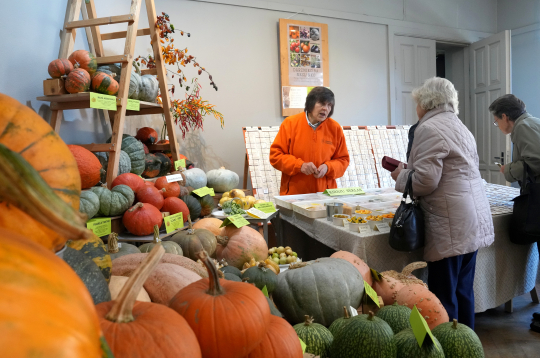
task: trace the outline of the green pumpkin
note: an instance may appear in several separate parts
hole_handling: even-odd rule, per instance
[[[191,193],[192,196],[196,199],[197,199],[201,206],[201,211],[200,216],[203,217],[210,215],[215,207],[215,203],[213,197],[209,195],[206,195],[202,197],[200,197],[196,194],[195,193]]]
[[[249,283],[253,283],[258,288],[262,290],[266,285],[268,293],[272,293],[276,287],[277,281],[277,276],[272,270],[265,268],[266,263],[262,262],[257,266],[254,266],[247,269],[242,275],[242,279]]]
[[[93,261],[84,255],[83,253],[69,247],[66,248],[63,254],[63,259],[75,272],[80,278],[87,288],[93,300],[94,304],[98,304],[102,302],[106,302],[111,300],[111,296],[108,285],[100,270]]]
[[[125,151],[121,150],[120,155],[118,171],[117,176],[122,174],[131,172],[131,160],[128,155]],[[94,153],[99,160],[102,166],[101,177],[101,182],[106,184],[106,180],[109,158],[109,152],[97,152]]]
[[[102,65],[98,67],[96,72],[103,72],[111,76],[119,83],[120,83],[121,75],[121,65],[117,64],[105,64],[107,65]]]
[[[140,79],[140,83],[138,99],[141,101],[151,102],[155,102],[159,91],[159,83],[156,77],[152,75],[143,75]]]
[[[282,318],[283,317],[281,313],[277,308],[273,302],[270,298],[265,296],[270,308],[270,311],[272,315]]]
[[[223,267],[219,269],[225,274],[226,273],[233,274],[241,278],[242,274],[240,270],[236,267],[232,266],[230,266],[225,263]]]
[[[126,243],[118,243],[118,235],[115,233],[111,233],[108,238],[107,246],[107,250],[112,260],[122,256],[137,253],[141,253],[138,247],[134,245]]]
[[[184,173],[186,177],[186,186],[188,186],[194,188],[195,190],[207,186],[207,179],[206,175],[204,171],[198,168],[191,168],[193,169],[186,170]]]
[[[305,353],[310,353],[321,358],[325,358],[330,357],[330,349],[334,338],[328,329],[322,325],[317,323],[313,323],[313,318],[307,315],[306,315],[303,323],[300,323],[293,326],[298,336],[306,345]],[[334,356],[338,358],[342,356]]]
[[[407,328],[411,328],[410,321],[410,315],[412,310],[406,306],[402,305],[398,305],[395,301],[393,305],[385,306],[377,312],[376,316],[382,319],[389,324],[395,334],[396,334]]]
[[[439,341],[435,337],[435,344],[428,342],[429,338],[427,336],[421,348],[413,332],[412,328],[406,328],[394,336],[393,339],[397,349],[397,358],[445,358],[444,350]]]
[[[164,153],[158,152],[154,154],[160,163],[160,169],[158,176],[164,176],[168,174],[171,170],[172,163],[170,159]]]
[[[190,217],[187,230],[180,231],[172,236],[170,240],[180,245],[182,249],[183,255],[197,262],[198,258],[197,253],[204,249],[212,258],[214,255],[216,250],[217,244],[216,236],[210,231],[206,229],[193,229]]]
[[[393,340],[394,335],[392,330],[387,323],[370,312],[371,313],[356,316],[350,319],[346,325],[337,333],[331,346],[330,354],[332,357],[349,358],[395,358],[397,353],[395,342]]]
[[[125,134],[124,133],[122,141],[121,150],[125,151],[128,155],[131,161],[131,172],[137,175],[141,175],[143,173],[145,164],[145,158],[144,147],[142,143],[132,136]],[[111,143],[111,138],[107,139],[107,143]]]
[[[81,192],[80,199],[80,206],[79,211],[87,215],[87,220],[89,220],[95,216],[99,210],[100,204],[98,196],[90,190],[86,190]]]
[[[160,172],[161,166],[161,162],[158,158],[154,153],[149,153],[145,154],[145,168],[142,174],[143,178],[154,178],[158,176]]]
[[[172,241],[162,241],[159,237],[159,228],[156,224],[154,227],[154,239],[152,243],[148,243],[144,244],[139,247],[141,253],[147,253],[151,251],[157,244],[161,243],[166,253],[174,254],[178,255],[183,256],[183,252],[181,247],[176,242]]]
[[[221,167],[220,169],[215,169],[210,171],[206,173],[207,179],[207,186],[214,189],[216,193],[217,192],[223,193],[231,190],[237,187],[239,183],[239,176],[234,172]]]
[[[107,248],[101,239],[93,233],[89,239],[81,240],[71,240],[67,242],[67,246],[82,253],[96,264],[101,271],[103,275],[107,282],[109,282],[111,274],[112,266],[112,260],[108,252]]]
[[[443,348],[446,358],[484,358],[484,351],[480,340],[474,331],[467,326],[459,323],[455,318],[452,322],[447,322],[439,325],[432,330],[432,334],[437,338]]]
[[[349,323],[349,321],[351,318],[348,307],[344,306],[343,309],[344,314],[343,317],[337,319],[330,325],[328,329],[332,334],[335,337],[344,326]]]
[[[314,317],[316,321],[323,325],[328,326],[337,319],[343,316],[342,306],[351,307],[359,307],[364,291],[363,278],[354,265],[343,259],[331,258],[322,258],[314,261],[304,262],[296,265],[278,275],[278,282],[273,294],[274,301],[287,320],[292,324],[303,322],[306,314]]]
[[[185,203],[189,210],[191,220],[194,221],[199,218],[202,209],[201,205],[197,199],[190,195],[185,195],[180,197],[181,200]]]
[[[94,187],[90,189],[93,192],[99,197],[100,207],[99,214],[105,216],[118,216],[123,214],[133,203],[135,196],[132,189],[126,185],[121,184],[116,186],[110,190],[105,187]]]
[[[138,99],[139,95],[139,91],[141,83],[141,79],[139,74],[132,70],[131,74],[129,87],[128,94],[128,98],[133,99]]]
[[[236,275],[229,273],[225,273],[224,276],[225,279],[237,282],[242,282],[242,279]]]

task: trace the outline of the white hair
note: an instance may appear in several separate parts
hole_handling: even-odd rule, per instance
[[[416,103],[424,110],[430,110],[442,106],[446,107],[451,106],[457,116],[459,113],[459,108],[458,93],[451,82],[446,79],[437,77],[433,77],[426,80],[422,86],[413,90],[412,92],[412,96]]]

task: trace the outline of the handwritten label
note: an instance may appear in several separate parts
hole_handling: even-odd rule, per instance
[[[371,229],[370,229],[369,225],[362,224],[358,226],[360,227],[359,228],[360,234],[367,234],[371,233]]]
[[[126,109],[129,110],[136,111],[140,111],[140,100],[128,99]]]
[[[111,226],[111,218],[96,218],[89,220],[86,224],[87,228],[93,231],[94,234],[99,237],[105,236],[111,234],[112,231]]]
[[[246,211],[246,213],[250,216],[257,219],[266,219],[271,216],[271,214],[262,212],[263,211],[256,209],[258,208],[252,208]]]
[[[276,212],[276,208],[275,208],[273,203],[271,202],[266,202],[264,203],[259,203],[254,205],[256,209],[258,209],[263,212],[266,213],[272,213]]]
[[[185,159],[181,159],[176,161],[175,162],[175,170],[178,171],[180,167],[185,168],[186,168],[186,164]]]
[[[166,176],[166,178],[168,183],[180,181],[184,180],[181,174],[174,174]]]
[[[432,345],[435,341],[435,340],[429,328],[427,323],[420,313],[415,305],[413,308],[409,318],[412,329],[416,339],[421,348],[427,336],[429,342],[430,340]],[[438,351],[439,349],[436,344],[435,346]]]
[[[352,306],[350,306],[351,316],[352,317],[354,317],[358,315],[358,313],[357,309]]]
[[[230,224],[234,224],[237,228],[239,228],[250,224],[249,223],[241,214],[235,214],[237,215],[232,215],[228,217],[225,219],[220,227],[222,227],[226,226]]]
[[[349,188],[341,188],[331,189],[327,189],[322,193],[330,196],[351,195],[360,195],[365,194],[361,187],[351,187]]]
[[[265,285],[262,290],[262,293],[267,297],[269,297],[268,292],[266,285]]]
[[[302,340],[302,339],[299,338],[302,349],[303,354],[304,354],[307,346],[306,345]]]
[[[101,93],[90,92],[90,107],[92,108],[117,111],[116,97],[115,96],[100,94]]]
[[[377,293],[373,290],[373,289],[368,283],[364,281],[365,294],[380,308],[380,306]]]
[[[377,224],[375,225],[379,232],[382,233],[389,233],[390,231],[390,226],[389,228],[388,223],[383,223],[381,224]]]
[[[185,226],[184,225],[183,213],[181,212],[176,214],[164,217],[166,232],[167,233],[177,230]]]
[[[213,188],[204,187],[193,191],[193,193],[194,193],[200,197],[203,197],[207,195],[214,196],[215,196],[215,194]]]

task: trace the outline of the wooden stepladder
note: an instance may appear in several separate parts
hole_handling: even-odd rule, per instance
[[[117,97],[117,111],[105,111],[105,116],[110,118],[112,133],[111,143],[80,145],[94,152],[109,152],[109,161],[107,171],[107,183],[109,187],[117,175],[124,127],[124,120],[128,115],[164,114],[170,143],[148,146],[152,150],[171,150],[173,162],[179,159],[179,155],[177,139],[171,112],[167,80],[160,43],[159,30],[155,25],[157,16],[153,0],[145,0],[149,26],[148,28],[138,29],[142,0],[132,0],[129,14],[97,18],[93,0],[73,0],[68,0],[65,20],[61,36],[61,44],[58,58],[67,58],[73,51],[77,28],[85,28],[90,50],[96,57],[98,65],[121,63],[121,75]],[[157,75],[163,104],[140,101],[140,111],[126,111],[135,44],[137,36],[150,35],[156,68],[141,71],[143,75],[148,74]],[[88,92],[80,93],[38,97],[38,100],[51,102],[51,125],[55,132],[59,133],[63,110],[90,108],[90,96]],[[102,41],[115,39],[126,38],[123,54],[105,57],[103,49]],[[100,26],[127,22],[127,31],[101,33]],[[83,20],[79,20],[79,11],[82,11]]]

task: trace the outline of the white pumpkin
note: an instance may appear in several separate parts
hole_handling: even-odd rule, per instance
[[[215,192],[221,192],[219,193],[227,192],[232,189],[236,188],[239,183],[239,176],[234,172],[221,167],[220,169],[215,169],[210,171],[206,173],[207,179],[207,186],[214,189]]]
[[[139,100],[149,102],[155,102],[158,94],[159,88],[159,83],[156,77],[151,75],[144,75],[140,77],[139,96]]]
[[[198,168],[191,168],[193,169],[186,170],[184,173],[186,177],[186,186],[189,186],[195,189],[198,189],[207,186],[207,179],[206,175],[204,171]]]

